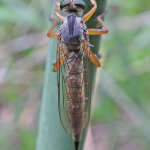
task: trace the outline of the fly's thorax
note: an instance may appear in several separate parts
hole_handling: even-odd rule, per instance
[[[74,13],[70,13],[63,21],[61,27],[61,39],[64,44],[66,44],[68,50],[79,50],[82,41],[85,40],[84,37],[84,32],[86,31],[86,27],[81,18],[77,17]]]

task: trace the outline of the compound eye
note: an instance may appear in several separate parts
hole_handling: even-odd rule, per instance
[[[74,0],[74,5],[78,7],[83,9],[84,11],[85,7],[85,3],[81,0]]]
[[[63,0],[60,4],[60,8],[61,10],[65,7],[70,5],[71,1],[69,0]]]

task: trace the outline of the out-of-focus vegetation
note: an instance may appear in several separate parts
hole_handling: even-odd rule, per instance
[[[105,22],[110,31],[107,35],[103,35],[100,52],[102,55],[101,63],[103,68],[98,68],[96,82],[96,88],[93,97],[91,125],[87,138],[86,149],[99,150],[150,150],[150,114],[149,110],[150,104],[150,91],[149,85],[150,75],[149,71],[150,55],[150,22],[149,18],[150,14],[150,0],[141,1],[135,0],[129,0],[123,1],[115,0],[113,1],[108,1],[107,8],[108,12],[105,17]],[[44,75],[44,70],[48,47],[48,39],[46,33],[50,27],[49,18],[51,11],[49,8],[50,3],[49,0],[1,0],[0,3],[0,85],[0,150],[33,150],[35,147],[39,111]]]

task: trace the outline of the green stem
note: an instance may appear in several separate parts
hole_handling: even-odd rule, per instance
[[[56,55],[56,51],[57,47],[56,38],[50,38],[49,46],[49,50],[46,65],[46,69],[44,86],[42,99],[40,116],[39,125],[38,135],[37,139],[36,150],[72,150],[74,149],[72,137],[64,131],[63,127],[62,127],[60,122],[58,110],[57,81],[57,73],[52,72],[53,68],[53,61]],[[105,0],[100,1],[98,0],[97,3],[98,4],[98,8],[96,12],[93,16],[87,23],[87,27],[91,27],[95,28],[96,22],[95,22],[93,27],[93,21],[96,17],[97,16],[103,12],[105,8]],[[91,37],[90,38],[90,43],[94,45],[96,47],[92,48],[92,49],[94,53],[98,53],[100,44],[100,36],[93,36]],[[92,64],[91,71],[91,77],[92,75],[91,81],[92,87],[94,83],[94,82],[96,67]],[[56,7],[52,0],[51,3],[50,10],[52,10],[52,14],[54,17],[54,11]],[[83,137],[83,139],[81,143],[80,150],[82,150],[85,138],[86,131],[85,130]],[[90,10],[92,7],[92,5],[87,5],[87,9],[85,10]],[[85,4],[89,4],[89,0],[85,0]]]

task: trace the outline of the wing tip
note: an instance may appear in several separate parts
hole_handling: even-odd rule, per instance
[[[79,150],[80,141],[79,143],[79,141],[75,141],[74,144],[75,150]]]

